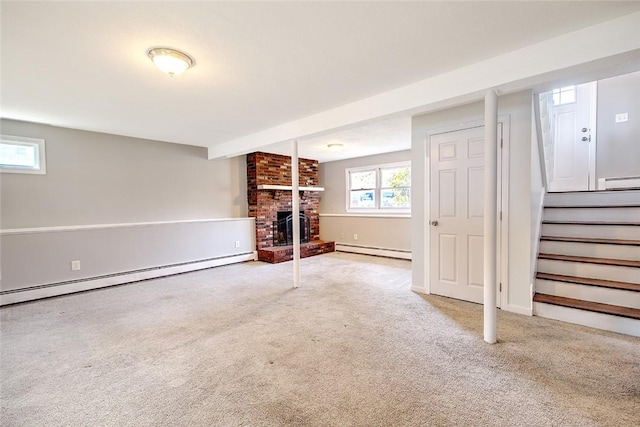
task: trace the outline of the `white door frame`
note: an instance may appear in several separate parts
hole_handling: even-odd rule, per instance
[[[597,152],[597,105],[598,81],[588,83],[590,86],[590,115],[589,119],[590,123],[590,136],[591,138],[589,146],[589,191],[593,191],[597,190],[596,173],[597,175],[597,164],[596,160]]]
[[[509,181],[509,153],[510,131],[510,114],[498,115],[498,122],[502,126],[501,139],[498,143],[498,191],[499,199],[498,214],[499,228],[498,226],[497,246],[500,256],[497,257],[499,277],[499,282],[497,300],[497,307],[506,307],[508,303],[509,284],[508,279],[508,235],[509,213],[508,209]],[[430,141],[432,136],[480,127],[484,125],[484,120],[476,120],[454,125],[450,125],[429,130],[426,134],[424,142],[426,155],[423,157],[425,186],[424,209],[426,216],[423,220],[428,224],[430,220]],[[431,226],[426,225],[424,229],[423,248],[426,259],[426,266],[424,273],[425,293],[431,294],[430,271],[432,263],[430,253]]]

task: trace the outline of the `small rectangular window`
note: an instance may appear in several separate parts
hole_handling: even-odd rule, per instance
[[[0,135],[0,172],[35,174],[46,174],[45,139],[30,138],[6,135]]]
[[[558,89],[553,89],[552,94],[553,103],[555,106],[568,104],[576,102],[576,86],[569,86]]]
[[[347,169],[347,189],[348,195],[347,210],[362,211],[381,211],[386,210],[409,211],[411,206],[410,181],[410,163],[406,162],[397,164],[374,166],[375,167]]]

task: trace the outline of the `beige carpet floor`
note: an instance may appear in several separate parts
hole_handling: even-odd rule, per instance
[[[335,253],[302,260],[302,288],[291,290],[292,263],[273,265],[258,262],[239,264],[1,308],[1,426],[546,426],[640,426],[640,339],[539,318],[498,312],[498,345],[487,345],[482,338],[482,306],[435,296],[422,296],[410,291],[410,262],[365,256]]]

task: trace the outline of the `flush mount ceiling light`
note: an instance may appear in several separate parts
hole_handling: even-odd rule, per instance
[[[328,149],[333,152],[338,152],[342,151],[343,147],[343,144],[339,143],[332,143],[327,145]]]
[[[194,60],[186,53],[170,48],[159,47],[150,49],[147,53],[149,57],[160,70],[172,76],[181,74],[188,69],[194,66]]]

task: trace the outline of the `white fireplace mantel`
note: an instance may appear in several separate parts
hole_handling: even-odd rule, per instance
[[[292,186],[279,185],[266,185],[262,184],[264,185],[258,185],[257,188],[259,190],[287,190],[291,191],[292,190]],[[308,187],[300,186],[298,191],[312,191],[321,192],[325,191],[324,187]]]

